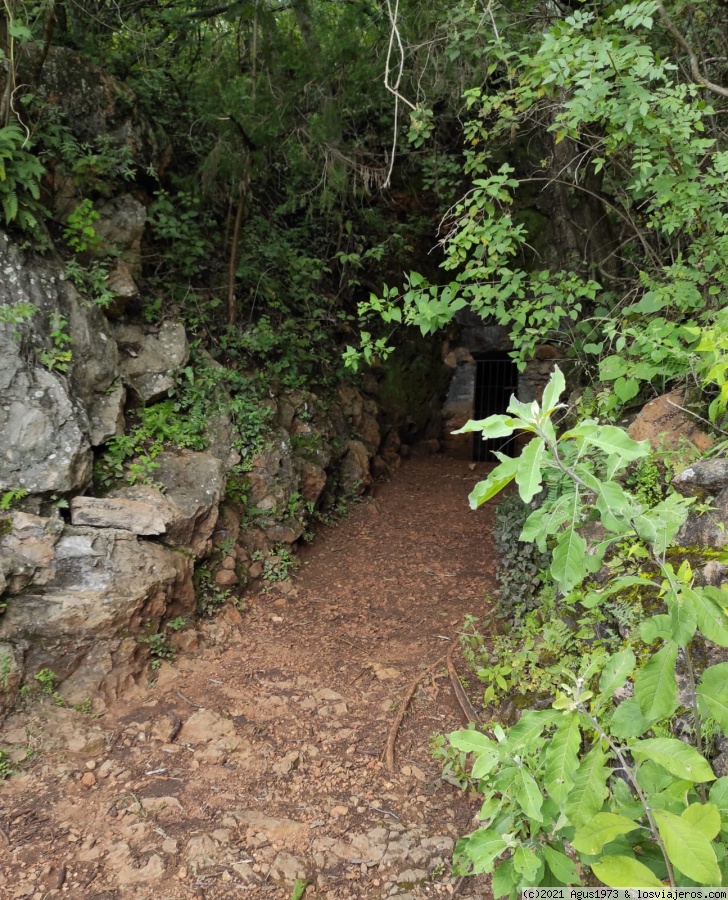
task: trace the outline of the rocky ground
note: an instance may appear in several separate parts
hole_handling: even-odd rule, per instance
[[[227,900],[234,897],[290,899],[297,879],[308,880],[307,899],[459,897],[463,900],[487,895],[483,881],[451,877],[452,848],[457,837],[472,830],[479,803],[441,779],[441,766],[430,755],[430,736],[464,724],[444,666],[422,680],[398,735],[395,773],[388,772],[383,757],[390,728],[409,685],[447,651],[467,613],[480,614],[493,577],[492,509],[469,512],[465,497],[485,467],[436,457],[412,460],[336,525],[322,528],[289,581],[274,585],[258,596],[246,597],[244,612],[232,606],[181,641],[189,650],[157,669],[156,678],[99,718],[54,704],[51,697],[30,702],[4,723],[1,746],[17,761],[33,753],[0,788],[0,897],[39,900],[62,897],[108,900]]]

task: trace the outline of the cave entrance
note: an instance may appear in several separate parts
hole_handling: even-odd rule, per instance
[[[491,351],[473,355],[476,365],[473,419],[480,420],[492,415],[505,413],[511,397],[518,392],[518,368],[507,352]],[[516,436],[486,439],[476,432],[473,436],[473,460],[477,461],[496,462],[493,451],[499,451],[513,457],[516,451]]]

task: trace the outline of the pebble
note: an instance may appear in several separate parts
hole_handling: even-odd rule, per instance
[[[81,781],[86,787],[92,787],[96,785],[97,781],[96,777],[93,773],[89,771],[82,776]]]

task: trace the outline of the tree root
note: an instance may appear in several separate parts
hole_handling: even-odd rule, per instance
[[[391,726],[385,750],[385,760],[387,771],[392,775],[395,771],[395,747],[398,734],[408,708],[421,681],[430,675],[441,665],[445,662],[453,691],[466,720],[480,724],[479,716],[467,697],[463,689],[452,659],[456,644],[454,641],[447,654],[441,657],[431,666],[419,674],[409,686],[403,698],[396,717]]]

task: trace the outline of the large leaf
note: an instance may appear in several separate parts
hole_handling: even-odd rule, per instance
[[[488,752],[492,750],[497,750],[498,746],[493,740],[481,732],[473,729],[451,732],[447,737],[451,745],[457,749],[467,752]]]
[[[573,786],[573,777],[579,766],[578,752],[581,744],[581,735],[579,725],[579,713],[573,712],[566,715],[557,728],[547,748],[545,755],[545,763],[544,784],[551,797],[562,807]]]
[[[724,776],[716,780],[711,787],[709,795],[709,799],[711,803],[717,806],[722,817],[728,820],[728,776]]]
[[[586,542],[574,528],[568,528],[559,537],[558,541],[553,553],[552,563],[550,568],[551,574],[561,590],[565,594],[571,591],[576,584],[580,583],[588,572]]]
[[[578,438],[591,445],[599,448],[609,456],[616,456],[625,461],[633,461],[649,454],[650,446],[648,441],[635,441],[620,427],[608,425],[600,425],[590,419],[579,424],[564,434],[562,438]]]
[[[494,831],[482,829],[472,834],[466,841],[464,849],[465,855],[473,864],[473,874],[477,874],[492,871],[494,861],[506,848],[507,844],[501,835]]]
[[[699,884],[708,885],[719,885],[721,881],[721,874],[711,842],[701,831],[688,821],[672,813],[661,810],[654,810],[653,815],[668,856],[673,865],[686,876]]]
[[[476,484],[468,498],[471,509],[475,509],[496,495],[515,478],[518,467],[518,458],[505,458],[488,476],[485,480]]]
[[[535,780],[525,768],[521,767],[514,781],[515,787],[515,797],[522,809],[528,817],[538,822],[542,821],[542,809],[544,798]]]
[[[558,881],[564,884],[574,884],[578,883],[580,879],[573,861],[562,852],[556,850],[548,845],[544,845],[543,850],[544,856],[551,872]]]
[[[682,593],[691,605],[701,631],[707,639],[722,647],[728,647],[728,617],[718,603],[714,602],[712,593],[707,589],[691,589],[684,586]]]
[[[636,658],[633,650],[629,647],[609,657],[600,677],[599,686],[599,697],[602,702],[610,699],[617,690],[624,686],[628,678],[632,675],[636,662]]]
[[[709,667],[703,672],[697,691],[699,706],[703,715],[712,715],[727,735],[728,733],[728,662]]]
[[[632,857],[614,855],[604,857],[596,863],[591,864],[592,871],[603,884],[613,888],[642,887],[665,887],[652,871],[642,863]]]
[[[559,367],[555,366],[553,370],[549,381],[544,389],[541,404],[543,412],[550,413],[557,407],[559,399],[565,388],[565,378]]]
[[[530,847],[520,846],[514,852],[513,857],[514,869],[522,875],[522,881],[527,884],[532,884],[542,865],[542,861],[534,850]]]
[[[644,716],[651,722],[670,716],[676,708],[677,688],[675,668],[679,646],[673,642],[668,642],[638,671],[634,684],[634,695]]]
[[[677,739],[671,738],[653,738],[631,743],[630,749],[636,760],[649,759],[661,766],[673,775],[681,779],[695,783],[700,783],[714,780],[715,776],[709,764],[701,754],[693,747]]]
[[[524,713],[518,723],[509,729],[506,744],[509,754],[516,755],[525,750],[530,749],[546,728],[560,719],[563,714],[557,710],[549,709],[547,710],[529,710]]]
[[[500,863],[493,871],[492,880],[492,888],[494,900],[510,895],[510,894],[516,883],[516,879],[512,857]]]
[[[540,549],[544,551],[546,547],[546,539],[549,535],[557,533],[561,526],[572,518],[576,500],[576,495],[573,491],[560,495],[553,503],[547,502],[529,515],[524,525],[518,540],[537,543]]]
[[[606,812],[599,812],[590,821],[578,828],[570,842],[575,849],[579,852],[594,856],[598,854],[604,846],[622,835],[630,832],[640,827],[639,824],[623,816]]]
[[[602,808],[607,792],[606,783],[612,771],[607,764],[608,758],[598,743],[589,752],[581,762],[574,776],[572,789],[568,795],[565,811],[570,822],[577,826],[583,825],[590,821]]]
[[[699,803],[693,803],[688,808],[683,811],[681,817],[694,827],[698,829],[710,840],[714,840],[720,831],[721,825],[721,814],[717,805],[710,803],[703,804]]]
[[[516,480],[521,498],[525,503],[529,503],[542,487],[542,466],[546,454],[544,441],[540,438],[534,438],[526,445],[521,454],[516,475]]]
[[[671,638],[681,646],[686,646],[694,635],[698,623],[692,604],[685,596],[685,591],[689,589],[682,588],[680,599],[670,598],[667,602],[670,618]]]
[[[610,724],[611,734],[620,739],[626,739],[638,737],[648,730],[650,722],[643,714],[636,699],[632,697],[619,704],[612,716]]]
[[[480,433],[486,439],[510,436],[519,425],[518,421],[509,416],[499,414],[491,416],[483,420],[470,420],[461,428],[452,432],[452,434],[474,433]]]

